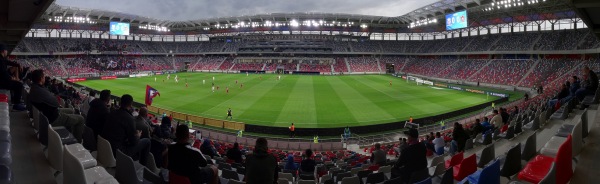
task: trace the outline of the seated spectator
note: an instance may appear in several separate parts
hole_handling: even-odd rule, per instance
[[[304,159],[301,161],[300,166],[300,172],[303,173],[310,173],[310,174],[314,173],[315,165],[316,167],[316,162],[312,159],[313,153],[311,149],[306,149],[305,152]]]
[[[513,110],[510,115],[510,117],[511,117],[515,118],[518,114],[519,113],[519,109],[518,106],[514,106]]]
[[[454,124],[454,129],[452,133],[453,141],[455,141],[457,145],[457,152],[461,152],[464,151],[465,145],[468,138],[469,140],[469,136],[463,128],[463,127],[460,123],[456,122]]]
[[[157,136],[164,139],[170,139],[171,137],[171,119],[167,116],[163,115],[160,126],[158,128],[157,132]]]
[[[484,132],[491,129],[492,128],[492,124],[490,124],[489,119],[488,117],[484,117],[483,120],[483,122],[481,124],[483,128],[482,132],[483,131]]]
[[[434,145],[435,151],[437,155],[442,155],[444,154],[444,150],[445,142],[443,138],[442,139],[441,134],[440,132],[436,132],[436,137],[432,142]]]
[[[178,125],[176,132],[176,136],[177,142],[169,146],[168,157],[168,166],[169,172],[173,172],[178,175],[184,176],[189,178],[191,184],[198,184],[205,183],[216,184],[219,182],[218,175],[218,169],[214,166],[209,166],[206,158],[199,150],[190,146],[189,139],[189,128],[185,125]]]
[[[209,138],[205,138],[203,141],[201,146],[200,149],[204,155],[210,156],[211,157],[215,157],[219,156],[215,149],[211,144],[211,142]]]
[[[561,101],[560,100],[565,98],[568,97],[569,93],[569,90],[566,84],[562,84],[559,93],[557,95],[548,101],[548,108],[552,108],[556,109],[556,104]]]
[[[22,80],[16,75],[9,73],[8,66],[11,66],[20,71],[24,71],[20,64],[8,60],[8,53],[7,49],[5,45],[0,43],[0,89],[5,89],[11,91],[11,102],[13,105],[13,109],[21,111],[26,110],[25,106],[21,103],[21,99],[23,87],[23,83],[19,81]]]
[[[142,107],[141,109],[140,107],[138,114],[135,118],[135,125],[137,130],[142,132],[141,137],[142,138],[150,138],[150,124],[151,124],[148,118],[148,110],[146,107]]]
[[[90,107],[87,113],[86,121],[86,125],[91,128],[94,132],[94,136],[101,135],[106,119],[110,112],[109,108],[110,104],[110,100],[111,92],[110,90],[102,90],[100,93],[100,98],[95,99],[90,102]]]
[[[295,171],[298,170],[298,164],[294,162],[294,156],[291,154],[290,153],[287,157],[286,164],[284,165],[284,169],[287,170]]]
[[[264,138],[258,138],[256,141],[254,152],[250,155],[247,156],[246,163],[246,172],[244,180],[246,181],[246,184],[273,184],[277,182],[278,177],[278,173],[277,171],[278,167],[276,158],[272,155],[268,153],[268,141]]]
[[[30,77],[34,83],[31,88],[29,97],[32,104],[34,106],[47,117],[49,122],[51,126],[64,126],[69,129],[75,138],[81,143],[85,124],[84,125],[85,119],[80,115],[73,114],[74,110],[70,108],[61,108],[55,95],[50,92],[47,88],[43,87],[46,80],[44,80],[45,76],[43,70],[35,70],[30,73]]]
[[[237,163],[241,163],[243,162],[242,153],[239,148],[239,145],[236,141],[233,145],[233,148],[229,149],[226,154],[228,159],[230,159]]]
[[[471,128],[470,133],[471,131],[471,136],[474,137],[483,132],[484,128],[482,124],[481,124],[479,119],[476,119],[475,122]]]
[[[142,165],[146,165],[147,159],[150,152],[150,140],[146,138],[141,138],[142,131],[136,130],[134,117],[132,116],[133,108],[133,96],[126,94],[121,97],[120,108],[111,112],[108,116],[103,128],[101,136],[110,142],[112,149],[115,154],[117,150],[121,150],[125,154],[131,157],[135,160],[139,160]]]
[[[371,163],[376,164],[380,166],[383,166],[386,162],[386,153],[382,150],[381,149],[381,145],[378,143],[375,144],[375,149],[372,153],[372,155],[370,159]]]
[[[598,78],[594,71],[593,71],[587,66],[583,68],[584,80],[585,81],[581,84],[581,88],[576,91],[576,96],[580,102],[581,101],[583,100],[585,96],[589,95],[593,95],[598,87],[598,82],[599,84]]]
[[[503,117],[499,114],[498,110],[493,110],[493,116],[490,123],[492,124],[494,129],[496,129],[502,127],[504,123],[503,122]]]
[[[94,100],[96,95],[96,92],[94,90],[90,90],[89,94],[81,103],[80,110],[81,114],[85,117],[87,117],[87,114],[90,108],[90,102]]]
[[[420,171],[427,168],[426,149],[424,145],[418,142],[418,130],[414,129],[410,129],[404,133],[408,135],[408,146],[402,150],[400,156],[397,161],[394,165],[391,172],[392,178],[402,177],[403,184],[404,183],[408,182],[413,172]]]

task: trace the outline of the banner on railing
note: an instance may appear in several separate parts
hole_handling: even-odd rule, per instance
[[[102,79],[100,80],[108,80],[115,79],[118,77],[116,76],[104,76],[100,78]]]
[[[77,82],[86,81],[86,78],[70,78],[66,80],[69,82]]]

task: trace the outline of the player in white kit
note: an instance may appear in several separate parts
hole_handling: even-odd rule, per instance
[[[205,79],[203,79],[203,86],[205,83]]]
[[[213,85],[212,87],[212,92],[216,91],[215,90],[215,87]]]
[[[178,75],[176,75],[174,79],[175,79],[176,83],[178,83]]]
[[[156,83],[157,79],[155,76],[155,79],[154,77]]]
[[[170,74],[167,75],[167,80],[171,79],[170,78]]]
[[[279,81],[281,77],[281,76],[279,74],[278,79]]]
[[[215,79],[214,75],[212,78],[213,82]]]

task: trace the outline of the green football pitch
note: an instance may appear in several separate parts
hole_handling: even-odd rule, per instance
[[[153,106],[183,113],[218,119],[225,119],[228,107],[232,109],[233,121],[243,122],[249,124],[280,127],[286,127],[293,123],[299,128],[322,128],[369,125],[407,120],[411,116],[415,118],[425,117],[444,113],[480,104],[497,99],[496,97],[422,85],[386,75],[313,76],[307,75],[281,75],[281,80],[277,80],[278,75],[272,74],[226,74],[204,73],[178,73],[179,83],[174,82],[175,74],[171,74],[171,80],[166,80],[167,75],[160,75],[137,78],[123,78],[112,80],[95,80],[78,83],[97,90],[110,89],[113,95],[131,94],[135,101],[143,103],[147,84],[159,91],[161,96],[154,98]],[[213,92],[210,87],[215,77],[214,84],[220,88]],[[186,81],[190,86],[186,88]],[[392,80],[392,87],[388,82]],[[229,87],[229,93],[225,92]]]

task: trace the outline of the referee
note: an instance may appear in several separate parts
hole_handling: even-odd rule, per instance
[[[227,112],[227,115],[226,119],[229,118],[230,118],[231,121],[232,119],[232,111],[230,107]]]

